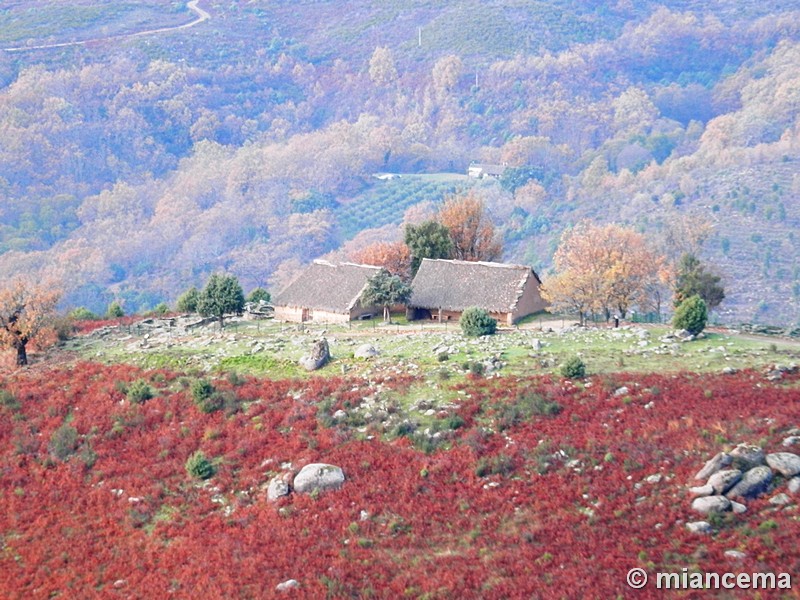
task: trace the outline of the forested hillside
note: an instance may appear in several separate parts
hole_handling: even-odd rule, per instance
[[[728,294],[719,316],[722,320],[794,323],[800,318],[800,247],[794,233],[800,224],[800,2],[592,2],[360,2],[306,1],[199,2],[212,17],[192,27],[131,37],[125,34],[189,24],[196,15],[183,4],[163,1],[103,3],[85,0],[68,8],[53,0],[3,3],[0,14],[0,168],[0,276],[27,271],[60,279],[67,304],[102,309],[112,298],[123,301],[128,311],[151,307],[224,268],[250,286],[280,287],[305,261],[371,240],[400,238],[402,222],[418,220],[447,194],[476,184],[505,237],[505,260],[527,262],[546,273],[561,232],[582,218],[629,224],[678,248],[693,236],[674,235],[688,223],[708,226],[699,254],[724,276]],[[500,182],[475,182],[464,175],[472,160],[509,165]],[[384,181],[371,177],[378,172],[404,173],[402,178]],[[86,44],[32,48],[89,40]]]

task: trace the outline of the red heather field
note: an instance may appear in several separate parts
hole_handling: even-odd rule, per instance
[[[594,377],[589,387],[548,378],[473,379],[459,385],[458,425],[448,446],[425,454],[404,437],[389,440],[375,428],[362,431],[320,419],[319,402],[326,401],[331,410],[353,406],[369,393],[400,394],[415,382],[410,379],[373,380],[322,378],[299,381],[214,382],[233,399],[225,411],[205,415],[194,406],[186,378],[166,371],[141,372],[129,367],[83,363],[70,368],[37,369],[0,378],[5,394],[0,413],[0,541],[0,598],[264,598],[282,595],[274,587],[293,577],[300,585],[286,595],[306,598],[567,598],[662,597],[655,589],[629,590],[624,577],[633,566],[650,571],[787,572],[800,579],[800,523],[796,500],[786,508],[773,508],[765,499],[748,502],[747,514],[715,519],[713,535],[691,534],[684,524],[699,518],[690,512],[686,485],[708,457],[743,440],[778,451],[787,430],[800,425],[797,379],[770,384],[756,371],[727,376],[669,375]],[[311,461],[341,465],[348,479],[339,491],[267,502],[264,484],[288,461],[296,470]],[[217,474],[203,485],[189,476],[183,465],[198,448],[217,462]],[[142,404],[130,404],[117,383],[146,378],[158,395]],[[530,395],[562,409],[522,415],[513,407]],[[797,581],[793,592],[762,592],[760,597],[797,597]],[[747,557],[735,562],[723,555],[729,549],[743,550]],[[612,395],[623,384],[631,390],[625,398]],[[643,481],[656,473],[663,476],[656,484]],[[78,438],[64,435],[65,428],[74,428]]]

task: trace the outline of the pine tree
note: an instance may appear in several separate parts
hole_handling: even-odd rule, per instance
[[[684,254],[679,262],[674,301],[676,307],[692,296],[697,295],[704,300],[708,310],[713,310],[724,300],[725,296],[724,288],[721,284],[721,277],[706,271],[705,267],[694,254]]]

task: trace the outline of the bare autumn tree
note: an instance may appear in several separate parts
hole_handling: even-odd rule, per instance
[[[702,247],[712,230],[712,226],[710,222],[696,215],[692,215],[671,211],[665,215],[660,233],[656,238],[656,242],[661,252],[676,266],[685,254],[700,255]]]
[[[438,222],[448,229],[453,246],[453,258],[470,261],[492,261],[501,257],[503,249],[502,245],[493,223],[486,212],[484,203],[471,191],[461,196],[453,196],[448,199],[437,215]]]
[[[20,278],[12,281],[10,285],[0,291],[0,345],[16,350],[16,365],[21,366],[28,365],[27,347],[30,342],[42,338],[44,333],[53,327],[56,305],[60,297],[60,292],[51,285],[45,284],[36,285]]]
[[[391,274],[399,277],[404,281],[409,281],[411,277],[411,254],[408,246],[402,241],[396,242],[375,242],[350,254],[350,260],[356,263],[383,267]]]

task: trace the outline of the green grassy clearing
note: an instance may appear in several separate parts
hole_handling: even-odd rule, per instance
[[[692,342],[681,342],[664,338],[670,331],[666,326],[558,330],[540,329],[532,322],[520,328],[502,328],[497,335],[479,338],[465,338],[456,323],[407,322],[403,316],[393,315],[391,324],[384,324],[381,318],[344,325],[233,321],[222,331],[215,328],[183,334],[172,332],[147,338],[134,327],[100,339],[89,336],[70,341],[64,347],[87,359],[111,363],[131,363],[147,368],[170,368],[178,370],[233,371],[275,378],[302,378],[308,376],[406,374],[424,377],[432,381],[456,381],[466,376],[468,363],[483,363],[487,376],[558,373],[559,366],[568,358],[577,355],[585,362],[589,374],[624,372],[718,372],[726,367],[742,369],[797,362],[800,357],[800,345],[784,340],[711,332]],[[320,370],[310,375],[296,363],[321,336],[329,341],[332,361]],[[379,356],[368,359],[354,358],[356,350],[367,343],[379,350]]]

